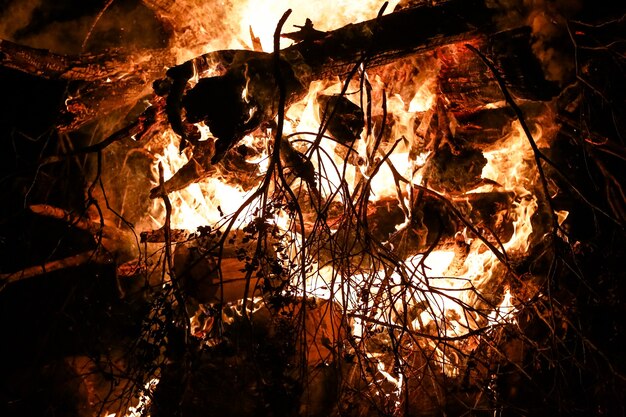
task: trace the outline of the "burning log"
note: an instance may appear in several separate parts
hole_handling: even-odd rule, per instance
[[[62,221],[73,227],[89,232],[95,236],[106,250],[111,253],[112,257],[122,263],[129,261],[138,257],[139,253],[134,234],[130,231],[124,230],[108,224],[102,224],[96,221],[76,215],[59,208],[47,205],[34,205],[29,208],[36,214],[57,219]]]
[[[256,179],[260,176],[259,165],[247,162],[246,159],[259,153],[252,148],[242,144],[237,147],[235,152],[231,152],[221,161],[215,165],[210,164],[210,156],[214,154],[214,143],[212,139],[209,140],[200,142],[194,147],[194,151],[189,161],[182,166],[173,176],[164,183],[164,190],[166,194],[183,189],[189,185],[197,182],[209,177],[222,176],[227,176],[233,185],[238,185],[247,190],[256,184]],[[160,186],[152,189],[150,193],[150,198],[154,199],[160,196],[163,191]]]
[[[71,81],[104,82],[108,79],[112,82],[131,76],[138,76],[139,64],[148,64],[148,58],[153,56],[154,60],[150,64],[153,69],[151,73],[156,74],[161,70],[156,70],[163,62],[164,52],[159,50],[143,51],[127,51],[119,49],[105,51],[99,54],[88,53],[80,55],[67,55],[59,54],[43,49],[32,48],[5,40],[0,40],[0,62],[2,66],[48,79],[63,79]],[[141,73],[145,71],[146,67],[141,66]]]
[[[0,289],[7,285],[23,280],[39,276],[68,268],[73,268],[90,263],[105,264],[109,264],[114,261],[110,254],[102,250],[94,250],[88,251],[57,260],[47,262],[42,265],[32,266],[16,272],[0,274]]]
[[[328,121],[328,131],[336,140],[343,144],[349,145],[359,138],[364,126],[364,114],[362,109],[343,96],[336,96],[320,95],[317,100],[319,104],[319,119],[323,120],[326,115],[332,115]]]
[[[467,111],[458,109],[451,111],[455,118],[458,124],[456,128],[456,135],[468,142],[478,146],[491,144],[497,141],[503,137],[503,133],[509,128],[511,119],[514,117],[514,113],[508,106],[492,108],[488,107],[482,107]],[[523,112],[531,120],[546,112],[546,103],[528,101],[519,104]]]
[[[491,12],[480,2],[443,2],[435,7],[418,7],[401,11],[373,20],[345,27],[322,35],[318,32],[313,38],[307,37],[303,27],[303,41],[281,51],[280,80],[286,90],[287,104],[303,98],[311,81],[332,75],[346,76],[355,63],[362,62],[369,66],[381,65],[410,54],[433,49],[438,46],[461,41],[479,35],[478,26],[482,34],[491,33],[494,29],[490,21]],[[202,73],[206,66],[206,59],[209,55],[199,57],[168,71],[169,82],[160,82],[162,93],[168,94],[168,115],[173,129],[185,140],[193,127],[185,127],[181,119],[180,109],[186,109],[186,123],[204,121],[218,139],[212,163],[218,162],[228,150],[246,134],[257,128],[262,122],[272,120],[278,111],[277,94],[279,80],[276,80],[272,54],[249,53],[243,63],[235,59],[224,75],[203,79],[186,93],[182,93],[184,85],[194,72]]]
[[[434,188],[443,190],[454,193],[468,191],[483,182],[481,175],[482,170],[488,161],[479,150],[473,149],[464,149],[456,153],[447,146],[435,154],[430,160],[426,170],[426,175],[430,183]]]
[[[201,303],[221,303],[236,302],[244,297],[246,285],[246,264],[244,260],[233,257],[227,255],[220,260],[219,267],[216,256],[204,255],[196,248],[178,245],[174,255],[174,260],[177,276],[183,281],[183,288],[186,294]],[[249,286],[250,290],[248,296],[252,297],[264,287],[261,278],[255,277],[250,280]],[[223,278],[220,281],[220,273]]]
[[[208,155],[213,154],[213,141],[200,142],[196,147],[194,155],[185,165],[176,172],[174,176],[165,182],[163,187],[159,186],[152,189],[150,193],[150,198],[154,199],[160,196],[164,192],[167,194],[185,188],[190,184],[208,176],[216,171],[207,163]]]
[[[458,246],[458,232],[464,229],[464,223],[446,208],[446,204],[431,196],[423,195],[415,202],[411,212],[411,218],[409,224],[398,231],[389,236],[389,240],[398,256],[403,259],[436,248],[451,246]],[[515,196],[508,192],[495,191],[483,193],[471,193],[453,198],[452,202],[459,210],[460,214],[483,230],[489,231],[486,235],[487,239],[497,244],[492,232],[502,241],[507,241],[512,233],[512,219],[510,215]]]
[[[165,231],[164,228],[159,228],[159,229],[150,231],[142,232],[140,235],[141,239],[141,243],[165,243],[166,241]],[[181,229],[169,229],[169,238],[172,243],[180,243],[188,241],[192,236],[191,232],[187,230]]]
[[[382,65],[405,56],[430,50],[442,46],[494,33],[496,29],[491,20],[493,12],[480,0],[466,1],[450,0],[431,6],[420,6],[395,12],[377,19],[351,25],[312,37],[303,32],[302,41],[282,51],[281,55],[296,76],[297,82],[290,91],[296,96],[303,93],[309,81],[334,74],[346,75],[355,64],[363,60],[368,67]],[[172,64],[171,54],[164,50],[152,50],[129,53],[114,51],[76,56],[67,56],[25,47],[2,40],[0,44],[1,65],[43,77],[85,81],[90,83],[69,101],[69,118],[60,128],[67,130],[74,129],[98,116],[136,101],[145,92],[145,86],[157,78],[161,68]],[[180,77],[186,78],[182,84],[183,88],[194,71],[189,71],[194,65],[200,74],[207,68],[221,67],[229,70],[217,80],[203,82],[195,91],[202,95],[212,93],[206,89],[209,85],[225,91],[231,90],[233,100],[227,106],[222,99],[219,110],[238,126],[234,132],[214,133],[225,142],[237,140],[245,132],[259,125],[261,118],[242,123],[250,118],[250,109],[258,116],[266,112],[266,118],[276,112],[271,103],[275,96],[271,55],[249,51],[219,51],[204,55],[172,69],[167,74],[180,86]],[[240,103],[247,80],[243,73],[268,75],[251,83],[258,93],[247,96],[258,101],[258,108]],[[193,114],[192,119],[212,119],[217,131],[222,123],[209,115],[211,108],[199,108],[194,98],[195,92],[190,92],[187,105]],[[164,17],[171,11],[172,4],[163,5],[159,2],[149,2],[155,7],[162,9]],[[228,138],[228,133],[236,134],[237,138]]]
[[[431,121],[437,124],[430,142],[425,145],[425,149],[432,151],[433,155],[429,158],[424,170],[424,175],[430,185],[436,189],[442,190],[454,194],[468,191],[483,182],[481,176],[483,167],[488,163],[481,151],[452,133],[450,126],[451,125],[447,110],[440,97],[437,102],[436,119]]]
[[[539,62],[529,47],[532,42],[530,28],[523,27],[495,34],[487,41],[478,38],[471,43],[492,58],[505,75],[507,87],[515,97],[535,101],[547,101],[559,93],[555,83],[546,80]],[[492,76],[486,71],[483,63],[477,55],[462,45],[448,45],[441,48],[438,55],[441,60],[441,70],[439,77],[441,93],[451,105],[454,114],[469,114],[503,100],[499,86]]]
[[[67,55],[57,54],[47,50],[33,48],[0,39],[0,65],[40,77],[53,80],[58,79],[68,80],[74,83],[66,103],[66,110],[58,127],[62,131],[72,131],[92,120],[119,108],[136,104],[143,97],[151,92],[146,86],[161,74],[164,66],[175,64],[169,51],[159,50],[130,51],[119,49],[106,50],[100,53],[88,53],[80,55]]]

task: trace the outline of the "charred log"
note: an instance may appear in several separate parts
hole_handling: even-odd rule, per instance
[[[408,225],[390,235],[389,240],[396,254],[402,259],[435,249],[458,246],[458,232],[464,229],[463,223],[455,213],[451,213],[443,202],[429,196],[424,195],[416,200],[411,210],[411,218]],[[500,241],[507,241],[511,236],[513,231],[512,224],[513,219],[510,214],[514,200],[512,193],[504,192],[488,192],[486,193],[470,193],[454,198],[452,202],[458,209],[460,214],[484,231],[487,239],[496,244]]]
[[[329,115],[328,126],[328,130],[331,135],[341,143],[348,145],[359,138],[364,127],[364,114],[362,109],[343,96],[334,96],[320,95],[317,99],[319,106],[319,111],[318,116],[320,120],[324,119],[325,115]]]
[[[510,121],[514,115],[513,111],[507,106],[503,107],[489,108],[480,108],[469,110],[457,111],[453,113],[458,124],[455,131],[456,135],[477,146],[486,145],[494,143],[501,139],[510,126]],[[545,104],[529,101],[520,103],[522,110],[527,117],[532,120],[541,114],[546,111]]]
[[[434,7],[419,7],[398,12],[372,20],[328,32],[324,38],[307,39],[281,52],[281,77],[286,89],[287,104],[303,97],[310,81],[331,75],[346,75],[356,62],[363,62],[370,66],[381,65],[410,54],[433,49],[438,46],[461,41],[479,35],[478,27],[483,35],[494,31],[487,8],[478,4],[447,2]],[[187,123],[204,121],[218,139],[213,163],[217,162],[230,147],[265,121],[271,120],[277,112],[277,82],[274,78],[274,66],[271,54],[258,53],[247,59],[243,64],[230,66],[224,75],[203,80],[182,97],[182,107],[187,111]],[[180,76],[170,69],[170,78],[178,85],[191,77],[190,64],[202,69],[206,57],[200,57],[181,66]],[[174,100],[170,106],[174,115],[170,121],[179,135],[185,140],[187,130],[181,126],[175,107],[179,105]],[[205,99],[213,95],[220,100]]]
[[[145,78],[149,74],[156,75],[167,61],[165,57],[170,54],[162,50],[129,51],[120,49],[102,51],[98,54],[92,53],[77,55],[67,55],[59,54],[43,49],[32,48],[5,40],[0,40],[0,65],[33,75],[49,79],[62,79],[66,80],[105,83],[108,77],[111,83],[125,77],[137,77],[143,73]]]
[[[211,157],[214,153],[214,145],[212,140],[206,140],[198,143],[194,148],[194,152],[189,161],[170,178],[164,183],[164,190],[158,187],[153,188],[150,193],[150,198],[158,198],[161,192],[169,193],[183,189],[189,185],[200,181],[209,177],[220,177],[224,174],[228,173],[229,181],[234,185],[238,185],[247,190],[256,184],[256,180],[260,175],[258,165],[247,162],[246,158],[257,152],[251,148],[244,145],[238,146],[236,152],[231,153],[216,165],[210,163]],[[232,175],[236,173],[239,175]]]
[[[286,280],[284,270],[271,245],[264,252],[261,256],[255,257],[256,240],[242,231],[233,234],[225,244],[221,244],[216,237],[196,237],[186,242],[178,244],[174,253],[174,267],[178,276],[187,295],[201,303],[216,303],[235,302],[246,297],[261,296],[281,286]],[[245,278],[250,270],[254,272],[250,278]]]
[[[558,93],[558,88],[555,83],[546,80],[539,62],[529,47],[531,43],[529,28],[522,28],[505,32],[499,33],[492,36],[486,41],[478,39],[472,42],[474,46],[483,50],[485,54],[492,58],[505,75],[507,88],[518,98],[536,101],[548,101]],[[450,102],[455,113],[467,113],[491,103],[502,101],[502,94],[496,82],[490,74],[484,70],[484,66],[479,57],[463,46],[459,45],[451,45],[441,48],[439,55],[442,62],[441,71],[439,75],[440,87],[443,96]]]
[[[483,182],[481,175],[483,167],[487,164],[487,160],[479,150],[473,149],[465,149],[455,154],[449,147],[445,147],[436,153],[427,166],[425,175],[428,179],[431,186],[437,189],[453,193],[457,193],[470,190]]]

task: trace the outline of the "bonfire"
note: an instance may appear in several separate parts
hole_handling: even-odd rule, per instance
[[[55,50],[40,39],[22,44],[19,31],[1,27],[0,64],[14,78],[19,72],[65,86],[49,136],[58,143],[36,155],[26,174],[11,172],[7,178],[29,178],[28,190],[9,194],[30,217],[62,229],[61,248],[34,256],[30,264],[17,260],[0,269],[1,297],[20,301],[25,290],[54,287],[82,298],[71,303],[70,343],[42,361],[52,383],[51,408],[82,416],[424,416],[447,415],[624,415],[624,363],[613,343],[625,341],[622,319],[623,268],[596,271],[595,264],[620,257],[626,206],[619,166],[625,160],[623,90],[598,74],[624,75],[624,10],[614,9],[583,19],[590,5],[463,0],[379,2],[234,2],[145,0],[128,15],[150,20],[159,31],[159,45],[119,44],[100,48],[99,38],[121,6],[110,1],[91,19],[80,46],[74,51]],[[68,190],[72,171],[79,172],[78,197],[54,199],[44,191],[52,178]],[[25,412],[19,402],[30,395],[27,384],[5,394],[11,416]],[[601,337],[592,331],[603,304],[613,316]],[[25,368],[18,360],[7,376],[8,383]],[[76,286],[92,279],[100,288]],[[596,222],[596,235],[588,234],[590,221]]]

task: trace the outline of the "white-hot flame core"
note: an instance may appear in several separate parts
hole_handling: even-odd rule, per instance
[[[184,229],[194,231],[200,226],[215,224],[225,216],[234,213],[244,202],[251,191],[228,183],[221,176],[209,176],[201,181],[189,185],[183,189],[169,194],[169,198],[172,206],[171,227],[175,229]],[[153,167],[153,178],[158,179],[158,167],[160,163],[163,168],[165,182],[169,179],[189,161],[187,154],[178,150],[178,139],[171,130],[162,134],[166,144],[162,147],[156,146],[154,151],[155,157],[155,163]],[[162,224],[165,217],[165,208],[162,199],[154,199],[151,216],[158,223]],[[265,160],[250,161],[259,164],[262,171],[266,166]],[[253,203],[250,207],[251,210],[257,207]],[[252,141],[251,137],[243,140]],[[205,130],[200,130],[206,135]],[[159,185],[155,181],[154,186]]]
[[[315,1],[295,0],[255,0],[247,3],[241,10],[240,29],[242,36],[248,35],[250,26],[254,33],[260,40],[264,51],[269,52],[273,51],[273,38],[277,23],[286,10],[291,9],[292,13],[284,26],[283,32],[294,32],[299,30],[292,25],[303,26],[307,18],[311,19],[315,29],[322,31],[327,31],[342,27],[350,23],[358,22],[375,18],[383,3],[379,0],[363,0],[359,1],[347,0],[321,0]],[[384,14],[388,14],[393,10],[400,0],[394,0],[389,2]],[[281,39],[281,49],[288,46],[293,42],[287,39]]]

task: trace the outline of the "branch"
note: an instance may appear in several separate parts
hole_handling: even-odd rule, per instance
[[[78,267],[90,263],[105,265],[113,263],[113,257],[108,251],[96,250],[85,252],[58,260],[47,262],[43,265],[33,266],[12,273],[0,274],[0,290],[7,285],[23,280],[39,276],[62,269]]]
[[[105,252],[109,253],[110,257],[121,263],[136,259],[139,255],[139,250],[137,246],[135,236],[132,232],[121,229],[115,226],[100,223],[60,208],[48,205],[41,204],[30,206],[30,210],[34,213],[43,216],[59,220],[67,224],[68,226],[83,230],[95,236],[103,235],[101,242]]]

